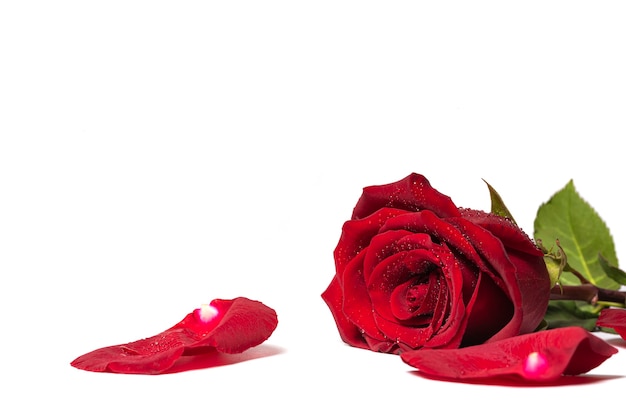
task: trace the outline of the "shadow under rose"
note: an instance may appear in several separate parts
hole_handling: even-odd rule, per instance
[[[550,381],[532,381],[514,377],[506,378],[503,377],[499,378],[463,379],[449,379],[432,377],[419,371],[410,371],[411,374],[426,379],[440,381],[480,385],[502,386],[515,387],[556,387],[561,386],[584,385],[603,382],[609,380],[623,378],[623,376],[601,375],[592,375],[562,376],[558,379]]]
[[[161,374],[169,374],[202,369],[224,366],[235,364],[251,360],[277,355],[286,351],[283,348],[270,345],[261,345],[237,354],[228,354],[219,352],[214,349],[203,353],[185,356],[180,357],[171,368]]]

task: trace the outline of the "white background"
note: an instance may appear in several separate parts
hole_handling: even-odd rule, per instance
[[[497,189],[522,227],[531,234],[536,208],[570,180],[610,226],[620,258],[626,254],[624,214],[624,154],[621,139],[626,131],[626,9],[621,2],[537,1],[512,2],[234,1],[123,1],[5,1],[0,4],[0,247],[3,380],[0,401],[88,403],[183,402],[413,402],[466,395],[483,399],[589,401],[625,384],[626,349],[569,386],[524,388],[435,382],[418,376],[397,357],[347,347],[341,342],[331,316],[320,296],[334,274],[332,252],[363,186],[394,182],[416,171],[461,206],[489,210],[489,196],[482,177]],[[100,347],[148,337],[170,327],[203,302],[242,295],[263,302],[278,311],[280,325],[269,340],[250,354],[261,358],[197,371],[157,376],[101,374],[76,370],[68,364],[77,356]]]

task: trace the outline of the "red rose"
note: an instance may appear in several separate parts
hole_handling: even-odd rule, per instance
[[[543,318],[548,304],[550,283],[542,252],[513,222],[499,216],[475,210],[458,208],[449,197],[432,188],[426,178],[417,174],[412,174],[402,180],[387,185],[366,187],[353,212],[352,219],[346,222],[334,253],[336,274],[322,296],[332,312],[342,339],[350,345],[377,351],[394,353],[421,348],[454,348],[494,341],[534,331]]]

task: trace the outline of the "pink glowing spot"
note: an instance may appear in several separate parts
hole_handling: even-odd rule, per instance
[[[524,374],[527,378],[532,379],[539,379],[548,369],[548,362],[544,355],[538,352],[531,352],[527,357],[524,362],[523,369]]]
[[[208,304],[202,304],[199,311],[199,316],[201,321],[205,323],[208,323],[218,315],[218,310],[214,307]]]

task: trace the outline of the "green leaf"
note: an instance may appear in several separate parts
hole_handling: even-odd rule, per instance
[[[552,196],[549,201],[539,207],[534,224],[534,238],[542,243],[546,248],[551,249],[559,241],[567,257],[567,263],[587,280],[597,286],[609,289],[619,289],[620,284],[607,275],[598,258],[600,253],[613,266],[617,267],[617,259],[613,239],[606,225],[593,208],[579,196],[571,179],[564,188]],[[574,285],[580,283],[579,279],[570,272],[564,271],[560,278],[560,283]]]
[[[490,193],[491,205],[491,213],[502,217],[507,218],[516,224],[516,223],[512,215],[504,203],[502,199],[495,189],[486,181],[483,179],[488,188]]]
[[[558,301],[550,301],[548,307],[544,320],[547,324],[548,329],[570,326],[580,326],[592,332],[595,328],[598,315],[591,311],[593,307],[587,303],[568,300],[560,300]]]
[[[604,270],[608,277],[612,279],[621,285],[626,285],[626,272],[620,269],[609,264],[609,263],[600,253],[599,257],[599,261],[603,270]]]

